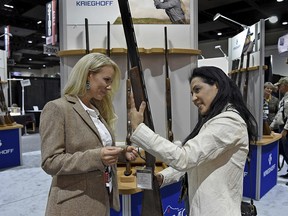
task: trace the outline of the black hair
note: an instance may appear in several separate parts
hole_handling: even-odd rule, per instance
[[[229,104],[234,108],[243,119],[247,126],[248,134],[250,143],[256,141],[258,137],[258,129],[257,122],[254,117],[251,113],[246,106],[241,93],[238,87],[233,80],[228,77],[221,69],[213,66],[202,66],[194,69],[192,75],[189,80],[191,84],[192,79],[196,77],[200,77],[204,82],[210,85],[216,84],[218,88],[218,92],[212,102],[209,109],[208,113],[204,116],[199,116],[198,122],[193,130],[186,138],[184,142],[185,143],[190,139],[196,136],[199,132],[204,123],[210,119],[221,113],[224,108]]]

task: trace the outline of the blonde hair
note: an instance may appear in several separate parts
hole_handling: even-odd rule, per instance
[[[82,57],[75,65],[72,70],[70,74],[67,82],[63,90],[63,95],[67,94],[73,96],[78,96],[80,97],[86,94],[87,91],[86,86],[87,78],[90,70],[97,73],[105,66],[112,66],[115,72],[114,74],[113,81],[111,85],[111,89],[108,93],[101,101],[97,101],[96,99],[92,99],[91,102],[99,111],[101,115],[112,129],[115,129],[115,123],[117,119],[117,116],[114,110],[113,101],[115,95],[119,87],[121,73],[119,68],[116,63],[107,56],[103,54],[99,53],[91,53]]]

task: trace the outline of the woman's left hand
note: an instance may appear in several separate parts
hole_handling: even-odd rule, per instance
[[[127,146],[125,150],[125,156],[128,161],[132,161],[136,160],[137,156],[138,158],[138,153],[137,149],[133,146]]]

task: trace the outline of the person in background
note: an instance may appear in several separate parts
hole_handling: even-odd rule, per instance
[[[275,97],[271,94],[274,88],[274,86],[271,82],[268,82],[264,83],[264,88],[263,111],[263,135],[271,135],[271,130],[270,125],[272,122],[278,110],[278,106],[279,102],[278,98]],[[274,131],[278,132],[276,128]]]
[[[116,116],[112,102],[114,96],[119,85],[120,73],[118,66],[108,57],[102,54],[96,53],[92,53],[86,55],[79,60],[73,68],[63,91],[63,96],[46,104],[41,114],[40,127],[42,167],[45,172],[53,177],[48,199],[45,215],[50,216],[71,216],[82,215],[97,216],[101,215],[105,216],[110,215],[110,206],[118,211],[120,209],[118,189],[116,164],[119,159],[124,162],[127,160],[135,160],[138,154],[136,149],[131,146],[124,148],[116,147],[113,133]]]
[[[279,132],[281,133],[282,137],[282,138],[279,142],[279,152],[283,157],[284,161],[288,164],[288,138],[287,134],[288,128],[288,122],[287,118],[288,114],[288,77],[283,77],[274,85],[278,86],[278,89],[280,93],[284,95],[282,99],[280,100],[277,114],[275,116],[271,124],[270,123],[270,128],[273,130],[279,128]],[[286,179],[288,179],[288,169],[286,174],[279,176]]]
[[[275,86],[270,82],[265,82],[264,85],[264,100],[268,105],[268,121],[269,125],[271,124],[278,110],[279,100],[279,99],[272,95],[272,93],[275,88]]]
[[[156,175],[158,182],[163,186],[179,180],[179,176],[185,174],[186,183],[188,194],[190,208],[186,208],[189,216],[213,216],[241,216],[241,212],[240,208],[242,199],[244,167],[249,149],[249,143],[255,142],[258,138],[257,123],[255,119],[245,105],[243,98],[239,89],[236,85],[221,69],[211,66],[207,66],[194,69],[190,81],[192,100],[194,104],[199,110],[200,116],[194,129],[187,137],[184,141],[182,146],[177,145],[162,137],[154,132],[143,123],[143,113],[147,105],[143,101],[137,112],[133,98],[131,96],[131,109],[130,113],[131,125],[134,131],[131,137],[131,141],[160,160],[170,166]]]
[[[185,14],[181,6],[181,1],[179,0],[154,0],[154,4],[157,9],[164,9],[170,20],[173,24],[186,24]]]

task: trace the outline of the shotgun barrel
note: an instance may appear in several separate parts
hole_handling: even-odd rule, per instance
[[[88,20],[89,19],[85,18],[85,36],[86,50],[86,54],[89,54],[90,53],[89,42],[89,29]]]
[[[106,54],[109,58],[110,56],[110,23],[108,20],[107,25],[107,45]]]
[[[164,30],[165,48],[165,64],[166,80],[165,85],[166,83],[166,103],[167,109],[166,107],[167,121],[167,134],[168,140],[172,142],[174,139],[174,137],[172,129],[172,117],[171,98],[171,84],[169,74],[168,55],[168,43],[167,32],[167,28],[165,25]]]

